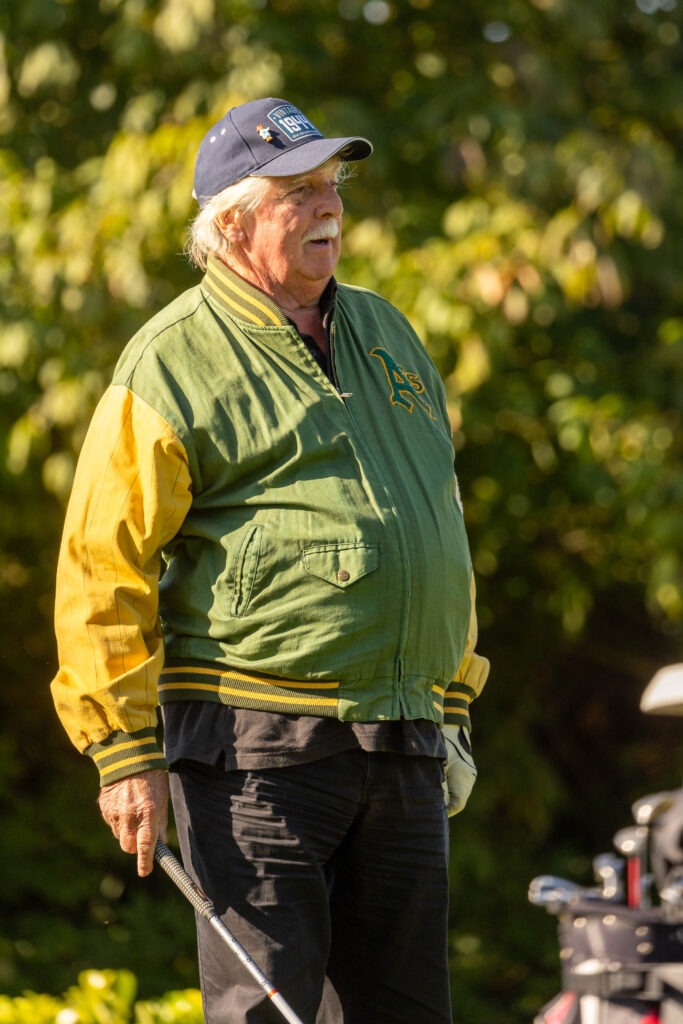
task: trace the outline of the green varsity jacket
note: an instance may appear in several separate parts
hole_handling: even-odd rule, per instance
[[[204,279],[148,322],[128,345],[94,417],[80,457],[66,519],[57,577],[56,625],[61,667],[52,685],[56,707],[74,744],[96,760],[103,784],[165,763],[155,735],[157,704],[177,700],[210,700],[235,706],[364,721],[405,718],[469,723],[468,707],[487,679],[488,662],[477,654],[471,564],[453,467],[453,453],[443,382],[404,315],[376,294],[340,284],[330,331],[333,382],[321,371],[294,327],[270,299],[213,260]]]

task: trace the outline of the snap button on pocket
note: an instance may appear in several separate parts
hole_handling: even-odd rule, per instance
[[[377,569],[379,565],[379,550],[377,545],[351,542],[323,542],[307,545],[302,551],[302,560],[304,568],[313,575],[337,587],[344,589],[354,586],[361,579]]]

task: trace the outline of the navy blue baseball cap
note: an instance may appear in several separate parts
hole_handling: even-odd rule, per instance
[[[193,194],[201,206],[225,188],[248,176],[287,176],[300,174],[315,169],[337,154],[346,161],[357,161],[371,156],[373,145],[364,137],[326,138],[297,107],[283,99],[267,98],[248,102],[233,108],[207,132],[200,145],[195,166]]]

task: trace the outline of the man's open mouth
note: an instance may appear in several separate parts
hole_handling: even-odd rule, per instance
[[[339,232],[337,225],[333,223],[319,226],[308,234],[310,235],[304,237],[304,242],[323,246],[327,245],[330,241],[338,236]]]

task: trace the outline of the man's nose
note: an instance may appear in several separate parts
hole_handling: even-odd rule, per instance
[[[321,196],[317,205],[316,212],[318,216],[327,217],[339,217],[343,212],[343,203],[335,186],[330,186]]]

